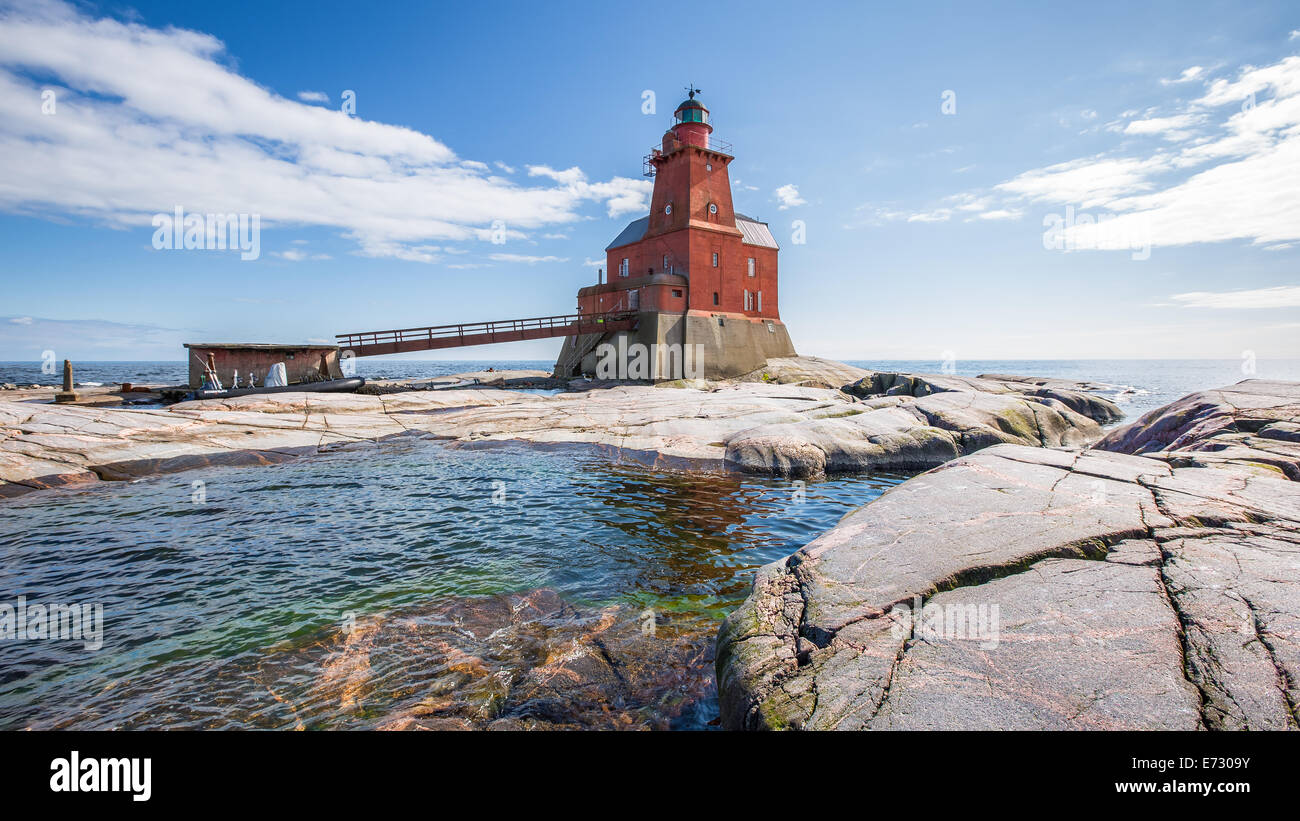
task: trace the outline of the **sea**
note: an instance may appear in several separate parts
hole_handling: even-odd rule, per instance
[[[503,716],[577,727],[617,715],[620,726],[704,730],[717,726],[718,710],[711,675],[713,637],[721,620],[745,598],[757,568],[786,556],[907,477],[893,474],[832,477],[806,482],[650,467],[579,447],[456,447],[431,439],[404,436],[379,447],[339,451],[262,467],[204,467],[178,474],[44,491],[0,502],[0,730],[160,728],[366,729],[383,726],[397,713],[426,717],[448,711],[476,727]],[[1247,362],[1228,360],[957,361],[956,374],[1022,374],[1102,383],[1131,419],[1186,394],[1251,378],[1300,380],[1300,360]],[[635,617],[662,624],[659,642],[699,648],[666,683],[636,687],[632,681],[663,679],[665,664],[650,639],[620,643],[648,656],[619,657],[617,687],[597,709],[582,708],[582,681],[564,691],[565,676],[539,673],[570,662],[576,638],[561,625],[542,635],[493,624],[486,603],[540,591],[566,604],[561,614],[590,641],[591,631]],[[27,605],[94,605],[103,609],[99,641],[5,638],[3,617],[21,602]],[[358,374],[368,378],[431,377],[485,369],[550,369],[550,361],[360,360]],[[184,362],[82,362],[75,373],[78,383],[180,383],[187,376]],[[0,383],[56,384],[36,363],[2,362]],[[940,373],[938,361],[854,361],[860,368]],[[391,626],[356,637],[351,624],[376,623]]]
[[[1111,387],[1098,392],[1122,405],[1127,422],[1193,392],[1229,385],[1245,379],[1300,380],[1300,359],[1242,359],[1167,359],[1047,360],[977,360],[949,362],[918,360],[843,360],[849,364],[871,370],[974,376],[989,373],[1046,377],[1101,383]],[[552,360],[461,360],[429,361],[389,358],[364,358],[356,360],[357,375],[369,379],[428,378],[495,368],[551,371]],[[185,361],[150,361],[146,362],[90,361],[75,363],[75,381],[82,385],[110,385],[125,382],[141,384],[184,384],[189,377]],[[0,383],[52,386],[61,384],[62,372],[43,374],[41,362],[0,361]]]

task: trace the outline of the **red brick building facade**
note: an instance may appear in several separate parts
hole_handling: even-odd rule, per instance
[[[706,345],[710,376],[728,376],[761,367],[768,356],[794,356],[794,351],[778,311],[778,245],[766,224],[734,212],[729,174],[730,146],[713,139],[709,113],[692,92],[674,113],[674,125],[645,159],[646,173],[655,177],[650,214],[629,224],[607,247],[607,274],[601,283],[580,289],[577,309],[585,314],[628,309],[642,313],[638,340],[646,343]],[[581,352],[565,345],[573,370]],[[556,371],[566,361],[564,351]]]

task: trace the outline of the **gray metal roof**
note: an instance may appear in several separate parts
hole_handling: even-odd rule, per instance
[[[649,216],[648,215],[630,223],[604,250],[609,251],[611,249],[632,243],[644,237],[649,223]]]
[[[737,226],[743,235],[743,243],[757,246],[780,249],[767,224],[756,220],[750,217],[737,213],[736,218]]]
[[[756,246],[780,249],[767,224],[741,214],[736,213],[736,226],[742,233],[744,243]],[[604,250],[608,251],[635,242],[643,238],[647,230],[650,217],[646,216],[630,223]]]

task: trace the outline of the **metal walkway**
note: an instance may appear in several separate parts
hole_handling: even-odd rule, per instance
[[[599,314],[582,314],[484,322],[335,335],[340,349],[359,357],[438,349],[607,332],[632,329],[636,323],[636,312],[613,311]]]

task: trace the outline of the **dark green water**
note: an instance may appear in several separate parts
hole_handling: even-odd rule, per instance
[[[489,614],[477,613],[472,631],[444,607],[480,597],[545,588],[583,612],[638,612],[648,608],[703,647],[723,616],[747,595],[754,569],[796,550],[901,477],[850,477],[810,483],[803,492],[788,482],[724,474],[652,469],[578,449],[544,450],[517,445],[465,450],[413,437],[332,453],[270,467],[207,469],[124,484],[104,483],[86,490],[41,492],[0,506],[0,602],[100,603],[104,610],[104,645],[97,652],[74,640],[0,640],[0,727],[373,727],[428,685],[421,670],[447,670],[445,637],[474,632],[475,651],[494,665],[513,652],[519,636],[503,629],[497,637]],[[322,684],[322,668],[339,657],[340,625],[367,619],[436,621],[442,650],[380,632],[368,656],[366,702],[361,708]],[[673,726],[703,726],[716,710],[705,687],[697,705]],[[516,709],[517,691],[505,686],[492,709]],[[534,636],[536,665],[561,651]],[[652,719],[655,703],[621,705]],[[508,659],[518,679],[518,653]]]

